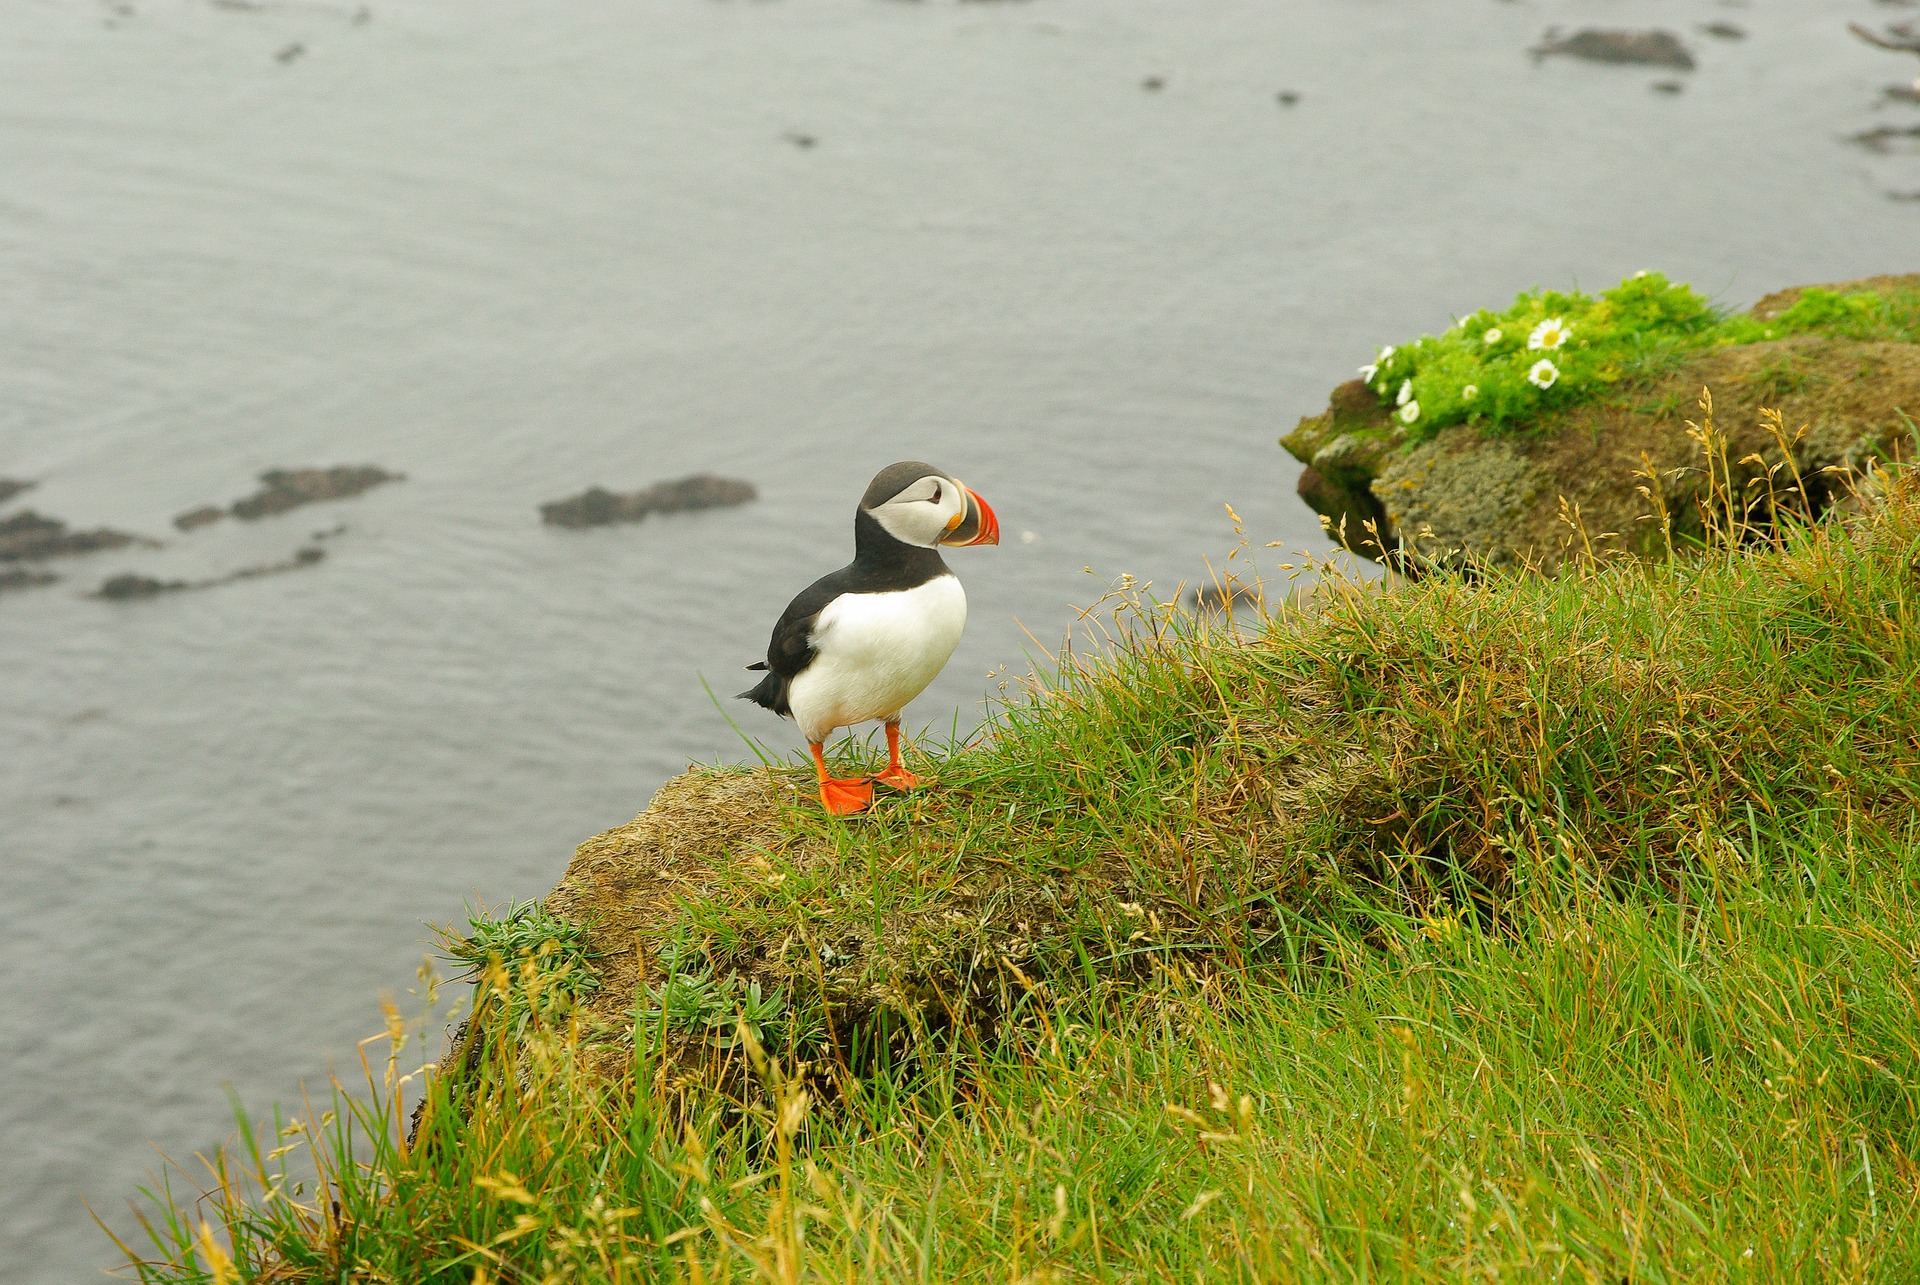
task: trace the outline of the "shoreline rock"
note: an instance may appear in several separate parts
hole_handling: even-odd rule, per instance
[[[749,483],[705,473],[659,483],[637,492],[617,493],[595,486],[578,495],[539,505],[543,523],[574,529],[624,522],[638,522],[653,514],[668,514],[744,504],[757,498],[757,489]]]
[[[24,492],[33,488],[37,483],[31,480],[16,479],[7,477],[0,477],[0,505],[8,502]]]

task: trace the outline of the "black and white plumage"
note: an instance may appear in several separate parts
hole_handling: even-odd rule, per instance
[[[998,520],[986,502],[956,479],[922,462],[894,463],[876,475],[855,512],[855,559],[847,566],[816,581],[792,600],[773,629],[766,660],[749,668],[767,670],[765,678],[740,696],[797,722],[816,753],[824,801],[832,812],[859,811],[871,793],[865,782],[833,782],[827,777],[819,748],[832,730],[878,719],[887,725],[892,764],[877,780],[910,787],[915,781],[899,762],[897,727],[901,710],[939,674],[958,644],[966,619],[965,592],[940,555],[939,548],[998,543]]]

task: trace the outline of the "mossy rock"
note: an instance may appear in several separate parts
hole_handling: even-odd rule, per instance
[[[1366,385],[1355,379],[1335,390],[1328,411],[1305,419],[1281,444],[1305,465],[1297,490],[1347,549],[1416,570],[1437,564],[1528,565],[1551,571],[1574,549],[1649,555],[1665,547],[1655,499],[1665,506],[1679,539],[1698,533],[1700,503],[1710,486],[1705,454],[1687,425],[1704,421],[1703,396],[1711,396],[1714,427],[1724,436],[1732,486],[1747,495],[1775,468],[1774,488],[1793,485],[1784,455],[1761,412],[1778,411],[1791,442],[1792,466],[1804,480],[1809,508],[1819,511],[1842,496],[1873,460],[1912,458],[1920,412],[1920,345],[1803,334],[1750,344],[1702,349],[1652,383],[1551,413],[1525,430],[1492,437],[1473,425],[1456,425],[1415,444]],[[1838,293],[1920,289],[1920,274],[1879,277],[1825,287]],[[1765,297],[1751,312],[1760,321],[1779,315],[1808,287],[1796,287]]]

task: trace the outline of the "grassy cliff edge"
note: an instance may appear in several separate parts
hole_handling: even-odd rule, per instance
[[[700,769],[669,783],[640,819],[584,843],[546,906],[466,939],[481,980],[462,1056],[432,1082],[409,1140],[392,1078],[289,1127],[280,1153],[250,1135],[221,1158],[207,1223],[163,1197],[141,1280],[478,1281],[1907,1280],[1920,1260],[1920,475],[1896,470],[1863,515],[1763,533],[1734,529],[1693,559],[1575,563],[1556,577],[1431,578],[1394,595],[1337,594],[1321,615],[1236,635],[1147,602],[1126,603],[1101,648],[1069,656],[974,743],[914,766],[938,782],[849,825],[818,815],[800,769]],[[288,1165],[305,1157],[319,1178],[296,1192]]]

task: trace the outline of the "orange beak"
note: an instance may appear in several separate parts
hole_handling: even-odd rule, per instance
[[[978,545],[997,545],[999,537],[997,517],[985,500],[969,488],[963,486],[967,501],[965,512],[953,531],[941,540],[941,544],[951,547],[968,547]]]

